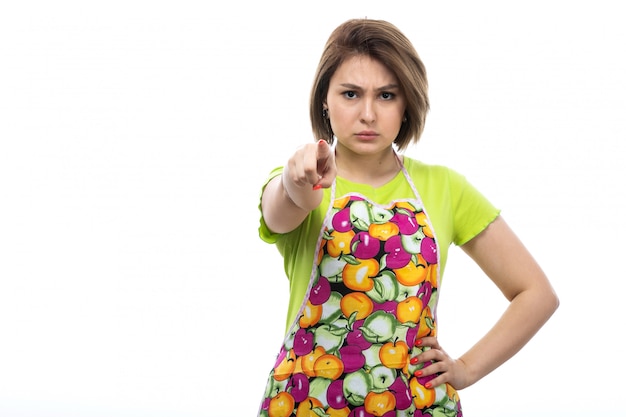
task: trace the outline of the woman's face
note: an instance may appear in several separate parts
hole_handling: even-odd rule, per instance
[[[338,68],[330,80],[326,104],[331,125],[339,146],[348,148],[352,152],[362,155],[378,153],[389,148],[393,143],[399,132],[405,112],[406,102],[404,95],[395,76],[388,68],[378,61],[364,55],[359,55],[348,59]]]

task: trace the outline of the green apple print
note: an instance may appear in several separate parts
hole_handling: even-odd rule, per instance
[[[344,395],[348,402],[354,406],[358,406],[362,405],[366,396],[373,387],[373,382],[371,374],[370,374],[364,370],[358,370],[352,373],[351,373],[344,378],[343,389]]]
[[[327,353],[337,353],[343,342],[349,330],[345,327],[336,326],[330,323],[328,324],[324,324],[316,328],[314,332],[314,340],[316,346],[322,346]]]
[[[350,206],[350,219],[353,226],[357,229],[361,231],[367,231],[371,222],[370,207],[366,201],[361,200],[359,201],[354,201]]]
[[[395,277],[394,273],[388,270],[384,270],[378,276],[374,278],[374,285],[373,289],[366,292],[366,293],[375,303],[382,303],[394,300],[398,297],[399,291],[399,285]]]
[[[340,318],[342,314],[340,304],[342,298],[342,294],[335,291],[332,291],[328,299],[322,306],[322,314],[319,323],[322,324],[334,323]]]
[[[365,320],[361,330],[365,338],[369,341],[373,343],[381,344],[390,340],[394,333],[398,324],[397,321],[393,315],[382,311],[375,311],[368,317]]]

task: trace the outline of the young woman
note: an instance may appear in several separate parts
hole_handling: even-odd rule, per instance
[[[316,141],[302,145],[283,166],[272,171],[262,191],[260,237],[278,246],[291,285],[286,334],[268,379],[258,416],[274,417],[283,416],[462,416],[458,391],[473,384],[517,353],[552,315],[559,302],[545,274],[500,215],[500,211],[458,173],[446,167],[428,165],[400,154],[412,142],[416,142],[422,133],[429,104],[425,68],[410,41],[393,25],[381,20],[358,19],[346,21],[332,32],[323,52],[312,88],[310,114]],[[458,245],[477,263],[511,303],[493,328],[460,357],[451,357],[437,341],[436,306],[450,244]]]

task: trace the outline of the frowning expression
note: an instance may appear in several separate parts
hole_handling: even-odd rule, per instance
[[[389,148],[399,133],[406,108],[406,100],[396,77],[387,67],[380,62],[368,56],[360,55],[349,58],[343,62],[333,75],[330,81],[326,104],[328,109],[331,125],[339,146],[345,147],[356,153],[363,154],[376,153]]]

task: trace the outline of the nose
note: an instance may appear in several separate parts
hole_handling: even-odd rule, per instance
[[[368,98],[362,101],[362,105],[360,118],[362,123],[369,124],[373,123],[376,119],[375,105],[374,100]]]

